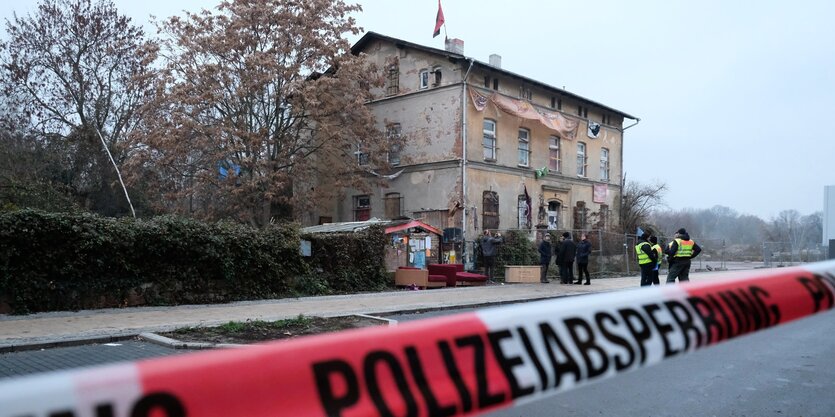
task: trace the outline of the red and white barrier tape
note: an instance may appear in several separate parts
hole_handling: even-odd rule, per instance
[[[0,417],[219,416],[420,416],[445,417],[476,414],[548,396],[737,337],[833,308],[835,301],[835,260],[801,267],[723,275],[722,279],[512,305],[390,327],[370,328],[272,343],[247,349],[209,351],[91,369],[8,379],[0,382]]]

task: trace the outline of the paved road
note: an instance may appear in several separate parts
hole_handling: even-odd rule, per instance
[[[616,416],[835,416],[835,310],[769,330],[750,335],[656,365],[533,403],[489,414],[491,417]],[[389,318],[405,321],[463,311],[459,310],[389,316]]]
[[[172,349],[150,343],[133,340],[127,340],[111,343],[97,344],[15,352],[0,354],[0,378],[5,377],[19,376],[44,372],[93,366],[98,365],[183,353],[188,351]]]
[[[542,416],[592,416],[611,415],[634,416],[835,416],[835,311],[826,313],[738,339],[648,368],[640,370],[534,403],[493,413],[491,417]],[[56,369],[64,369],[101,363],[180,353],[163,347],[134,341],[117,342],[122,346],[94,345],[12,353],[0,355],[0,376],[18,375]],[[465,310],[445,310],[427,313],[388,316],[402,321],[461,312]]]

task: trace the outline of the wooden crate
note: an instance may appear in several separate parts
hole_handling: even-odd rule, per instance
[[[509,266],[505,266],[505,282],[512,283],[536,283],[540,282],[541,266]]]

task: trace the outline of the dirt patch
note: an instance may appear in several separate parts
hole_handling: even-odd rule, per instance
[[[160,335],[185,342],[226,343],[247,344],[284,339],[289,339],[301,336],[326,333],[349,329],[375,326],[387,324],[383,321],[357,316],[350,316],[329,318],[301,316],[297,318],[270,322],[257,320],[242,322],[232,322],[216,327],[195,327],[180,329]]]

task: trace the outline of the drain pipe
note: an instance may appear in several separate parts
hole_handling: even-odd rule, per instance
[[[463,207],[462,216],[462,246],[465,241],[466,234],[467,206],[467,173],[466,169],[467,165],[467,110],[468,106],[467,95],[467,80],[474,63],[473,58],[468,58],[469,62],[469,67],[462,80],[462,97],[461,101],[463,105],[462,110],[462,194],[461,203]],[[462,253],[466,248],[462,247]],[[462,258],[462,263],[465,261]]]

